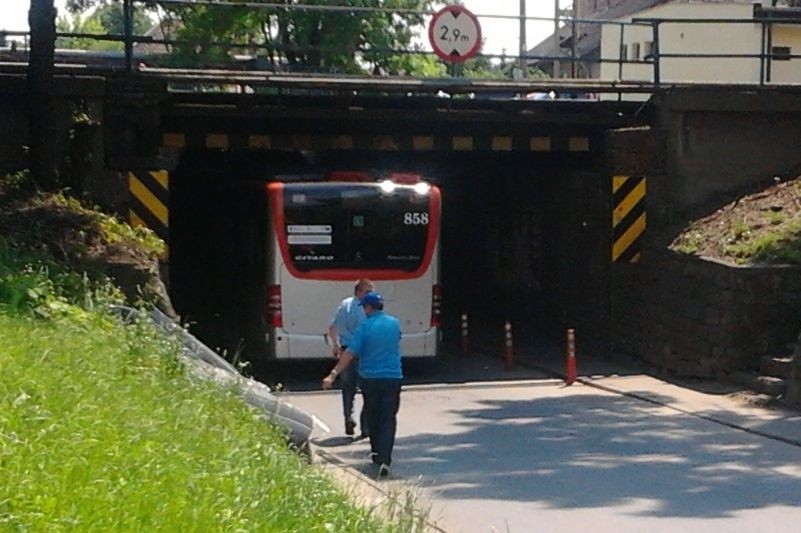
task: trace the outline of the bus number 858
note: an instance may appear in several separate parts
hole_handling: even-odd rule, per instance
[[[403,217],[403,221],[404,225],[429,225],[429,214],[424,212],[423,213],[415,212],[406,212]]]

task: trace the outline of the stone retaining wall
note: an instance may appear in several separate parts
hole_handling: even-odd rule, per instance
[[[791,377],[788,384],[786,399],[787,403],[797,405],[801,405],[801,334],[799,334],[793,353],[793,362],[791,372]]]
[[[679,375],[714,378],[736,370],[757,368],[761,355],[790,355],[801,328],[801,267],[739,267],[663,250],[648,250],[640,264],[615,264],[613,272],[613,324],[614,342],[621,348],[638,355],[651,364]]]

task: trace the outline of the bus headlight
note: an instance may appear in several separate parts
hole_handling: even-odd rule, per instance
[[[415,193],[421,196],[428,195],[431,189],[431,184],[424,182],[419,182],[413,186]]]
[[[385,181],[381,181],[379,185],[382,191],[386,194],[390,194],[394,192],[396,188],[396,184],[389,180],[383,180]]]

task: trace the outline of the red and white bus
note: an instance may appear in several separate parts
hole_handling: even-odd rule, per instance
[[[441,196],[438,188],[411,174],[390,174],[386,180],[377,181],[366,173],[332,173],[325,182],[276,182],[268,184],[269,211],[268,218],[266,313],[268,356],[276,359],[327,358],[331,356],[326,332],[335,308],[343,298],[353,295],[355,281],[361,278],[370,278],[385,300],[385,309],[400,320],[402,328],[401,351],[404,357],[431,357],[437,355],[440,336],[439,240],[441,215]]]

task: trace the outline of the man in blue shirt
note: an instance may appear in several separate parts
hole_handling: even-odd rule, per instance
[[[368,279],[364,278],[357,281],[354,288],[354,296],[346,298],[339,304],[331,321],[328,332],[332,347],[332,354],[338,360],[342,353],[347,349],[353,335],[365,318],[364,310],[360,303],[363,296],[374,288],[373,283]],[[353,435],[356,424],[353,419],[354,402],[358,383],[358,374],[354,365],[346,368],[341,375],[342,396],[346,435]],[[367,429],[365,411],[363,407],[360,418],[361,432],[361,438],[367,437]]]
[[[379,466],[378,473],[379,477],[386,477],[389,473],[397,426],[397,414],[400,404],[401,381],[403,377],[400,350],[401,329],[398,319],[383,312],[383,297],[378,293],[370,291],[363,296],[362,303],[367,318],[358,328],[351,339],[347,349],[342,355],[331,373],[322,380],[323,389],[330,389],[336,379],[348,366],[354,358],[358,361],[357,366],[365,404],[373,463]]]

